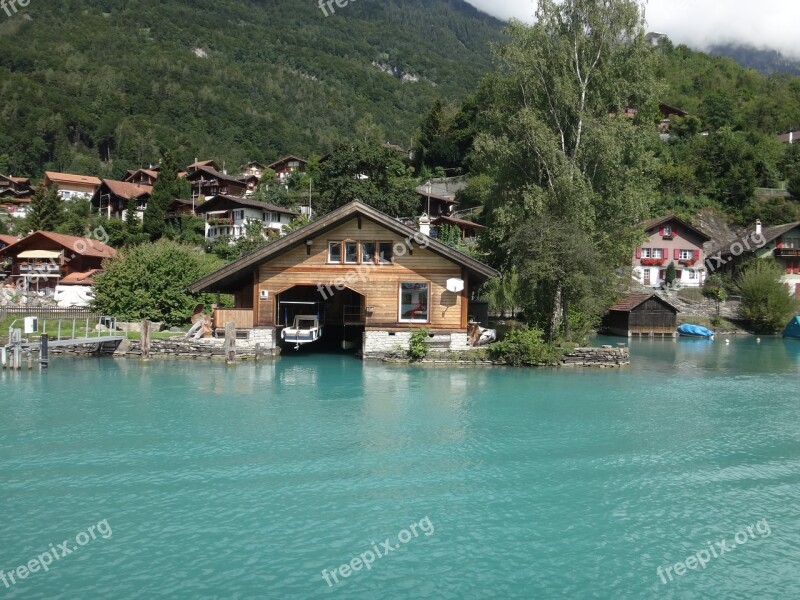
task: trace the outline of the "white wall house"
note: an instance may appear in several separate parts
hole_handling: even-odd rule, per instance
[[[672,263],[676,269],[676,284],[685,287],[702,287],[706,277],[704,244],[711,239],[708,235],[672,214],[646,222],[642,225],[647,237],[646,241],[635,249],[633,260],[633,279],[643,286],[657,288],[665,284],[667,267]]]
[[[43,181],[44,185],[49,188],[55,186],[58,192],[59,197],[64,201],[69,201],[81,199],[90,200],[99,188],[101,184],[101,180],[95,177],[46,171]]]
[[[285,228],[298,214],[289,209],[244,198],[225,196],[216,196],[201,204],[196,210],[197,214],[205,217],[206,222],[205,231],[206,240],[212,241],[218,237],[227,237],[233,242],[246,235],[248,223],[256,222],[261,225],[262,233],[265,237],[271,231],[282,235]]]

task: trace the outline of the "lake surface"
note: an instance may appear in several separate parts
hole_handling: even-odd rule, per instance
[[[689,340],[632,342],[633,367],[621,370],[518,370],[499,368],[456,369],[386,366],[333,355],[289,355],[275,362],[228,367],[205,363],[54,359],[49,372],[0,372],[0,564],[9,586],[0,581],[0,598],[62,598],[797,598],[800,588],[800,341],[746,339],[729,344]],[[65,540],[71,553],[40,567]],[[21,580],[18,565],[39,569]],[[695,564],[681,575],[677,563]]]

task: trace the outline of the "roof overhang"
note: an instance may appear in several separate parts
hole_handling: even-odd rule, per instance
[[[227,293],[233,291],[243,283],[252,281],[252,269],[289,251],[301,246],[349,220],[360,216],[420,245],[414,238],[423,235],[378,210],[358,201],[354,201],[332,212],[272,243],[246,256],[191,284],[188,288],[192,293],[209,292],[218,292]],[[481,282],[499,276],[499,272],[467,255],[425,235],[424,242],[429,250],[461,266],[475,279]]]

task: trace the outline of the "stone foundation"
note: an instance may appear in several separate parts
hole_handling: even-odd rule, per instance
[[[410,347],[411,331],[392,332],[383,330],[365,331],[363,339],[363,358],[377,358],[382,359],[386,354],[406,353]],[[433,332],[429,340],[431,353],[444,352],[460,352],[474,349],[468,342],[468,334],[464,332]]]
[[[560,366],[567,367],[618,367],[630,365],[630,355],[629,348],[625,347],[619,347],[605,346],[601,348],[578,348],[565,354],[560,362]]]

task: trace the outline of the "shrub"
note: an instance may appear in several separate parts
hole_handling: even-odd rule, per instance
[[[513,366],[548,365],[556,364],[561,356],[561,352],[553,346],[545,342],[543,338],[543,331],[539,329],[526,328],[512,329],[502,341],[491,344],[488,348],[489,357],[494,361],[498,361]]]
[[[798,309],[798,301],[789,295],[781,280],[782,270],[776,261],[764,259],[751,262],[745,269],[736,281],[737,292],[742,296],[740,311],[741,318],[747,322],[752,330],[759,333],[773,333],[783,327],[789,319]]]
[[[430,350],[429,333],[428,329],[424,328],[419,328],[421,329],[412,330],[411,334],[409,350],[409,356],[415,360],[422,360],[427,356]]]
[[[202,302],[209,304],[214,301],[212,295],[203,296],[189,293],[186,288],[194,281],[214,271],[221,264],[216,258],[196,252],[193,248],[163,239],[153,244],[145,244],[131,248],[104,263],[104,272],[98,277],[94,290],[95,295],[94,308],[106,315],[112,315],[122,320],[137,321],[145,319],[170,325],[179,325],[189,322],[195,303]]]

